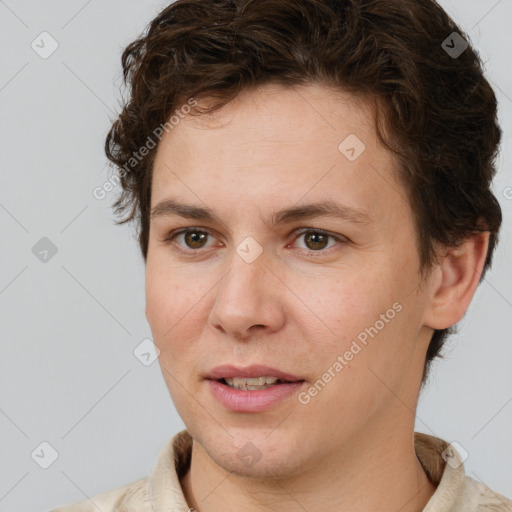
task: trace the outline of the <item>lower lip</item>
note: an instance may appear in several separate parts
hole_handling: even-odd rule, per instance
[[[213,395],[223,406],[232,411],[237,412],[261,412],[269,409],[282,400],[294,394],[303,386],[304,382],[300,382],[277,384],[261,390],[255,390],[251,391],[234,389],[216,380],[208,380]]]

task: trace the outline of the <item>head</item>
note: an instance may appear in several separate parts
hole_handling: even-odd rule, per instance
[[[354,435],[365,421],[374,424],[393,417],[388,387],[398,394],[425,381],[431,363],[463,314],[491,263],[501,221],[500,206],[490,189],[501,132],[496,120],[496,99],[471,45],[455,59],[441,45],[454,31],[469,39],[433,0],[387,0],[364,2],[347,0],[261,1],[178,0],[160,13],[142,36],[125,48],[122,59],[125,81],[131,86],[130,97],[106,138],[106,155],[120,170],[121,194],[114,205],[123,222],[134,220],[147,273],[147,316],[166,371],[164,375],[178,410],[189,428],[210,447],[217,436],[239,431],[244,440],[257,439],[256,431],[293,412],[299,423],[321,421],[316,430],[331,435],[340,427],[339,416],[325,422],[325,414],[336,402],[347,435]],[[295,402],[255,419],[248,430],[247,418],[225,414],[216,404],[206,415],[210,396],[204,380],[212,366],[232,362],[278,362],[308,382],[300,409]],[[279,210],[330,202],[349,206],[360,213],[358,218],[298,217],[285,223],[273,223]],[[329,238],[315,233],[290,236],[294,228],[306,226],[338,235],[341,242],[331,252],[322,245]],[[169,199],[204,209],[188,211],[188,220],[176,215],[177,207],[161,204]],[[265,437],[267,453],[279,452],[283,440],[276,435],[274,444]],[[292,444],[301,438],[293,424],[283,430]],[[180,227],[202,228],[174,239],[165,241]],[[201,435],[201,421],[222,424]],[[240,243],[252,255],[250,263],[241,256]],[[312,255],[319,236],[321,256]],[[342,364],[335,356],[345,354],[351,358]],[[354,419],[346,418],[346,411],[357,411]],[[316,392],[307,390],[321,378]]]

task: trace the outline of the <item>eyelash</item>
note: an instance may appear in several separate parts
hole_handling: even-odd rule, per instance
[[[323,235],[334,240],[341,245],[345,245],[350,241],[344,237],[339,237],[320,229],[312,228],[301,228],[294,231],[297,239],[302,235],[310,233]],[[190,232],[195,232],[204,233],[211,236],[210,232],[204,229],[193,227],[187,227],[189,228],[184,228],[171,232],[163,241],[169,245],[170,245],[174,242],[175,238],[182,234],[186,234]],[[304,250],[307,256],[311,256],[315,257],[330,254],[330,249],[334,249],[334,246],[327,249],[323,249],[316,251],[310,251]],[[201,252],[201,249],[186,249],[176,244],[178,251],[188,256],[194,256]]]

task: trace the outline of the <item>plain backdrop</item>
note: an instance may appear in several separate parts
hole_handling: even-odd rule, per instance
[[[83,499],[149,475],[160,449],[183,424],[174,409],[157,362],[145,367],[136,356],[138,346],[152,335],[144,315],[144,265],[131,226],[116,226],[111,208],[117,189],[100,201],[92,193],[111,176],[103,152],[105,134],[119,110],[121,75],[120,54],[167,2],[132,0],[48,0],[0,0],[0,127],[1,155],[0,216],[1,238],[0,295],[1,320],[0,395],[0,512],[42,511]],[[438,362],[419,403],[416,429],[458,443],[469,455],[466,461],[467,474],[512,498],[512,346],[510,329],[512,325],[512,156],[510,138],[512,131],[512,73],[510,67],[512,4],[510,0],[445,0],[440,2],[468,34],[481,56],[500,103],[500,122],[505,134],[494,189],[504,212],[504,225],[493,267],[479,288],[458,333],[448,344],[445,360]]]

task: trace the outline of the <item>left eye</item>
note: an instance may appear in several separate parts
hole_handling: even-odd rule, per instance
[[[306,245],[306,249],[315,252],[325,250],[330,238],[335,241],[334,246],[336,242],[342,243],[341,239],[325,232],[318,230],[307,229],[309,230],[302,230],[297,238],[304,237],[304,241]],[[333,247],[331,245],[329,248]]]
[[[321,252],[328,248],[330,249],[333,245],[346,243],[346,241],[340,237],[331,234],[317,229],[306,228],[299,231],[294,241],[304,236],[304,241],[306,245],[305,250],[309,251],[309,254],[316,252]],[[205,243],[210,235],[208,231],[201,230],[196,228],[186,228],[170,234],[164,241],[169,243],[183,235],[184,244],[178,243],[177,245],[185,250],[192,250],[192,251],[206,247]],[[335,242],[328,247],[329,238]]]

